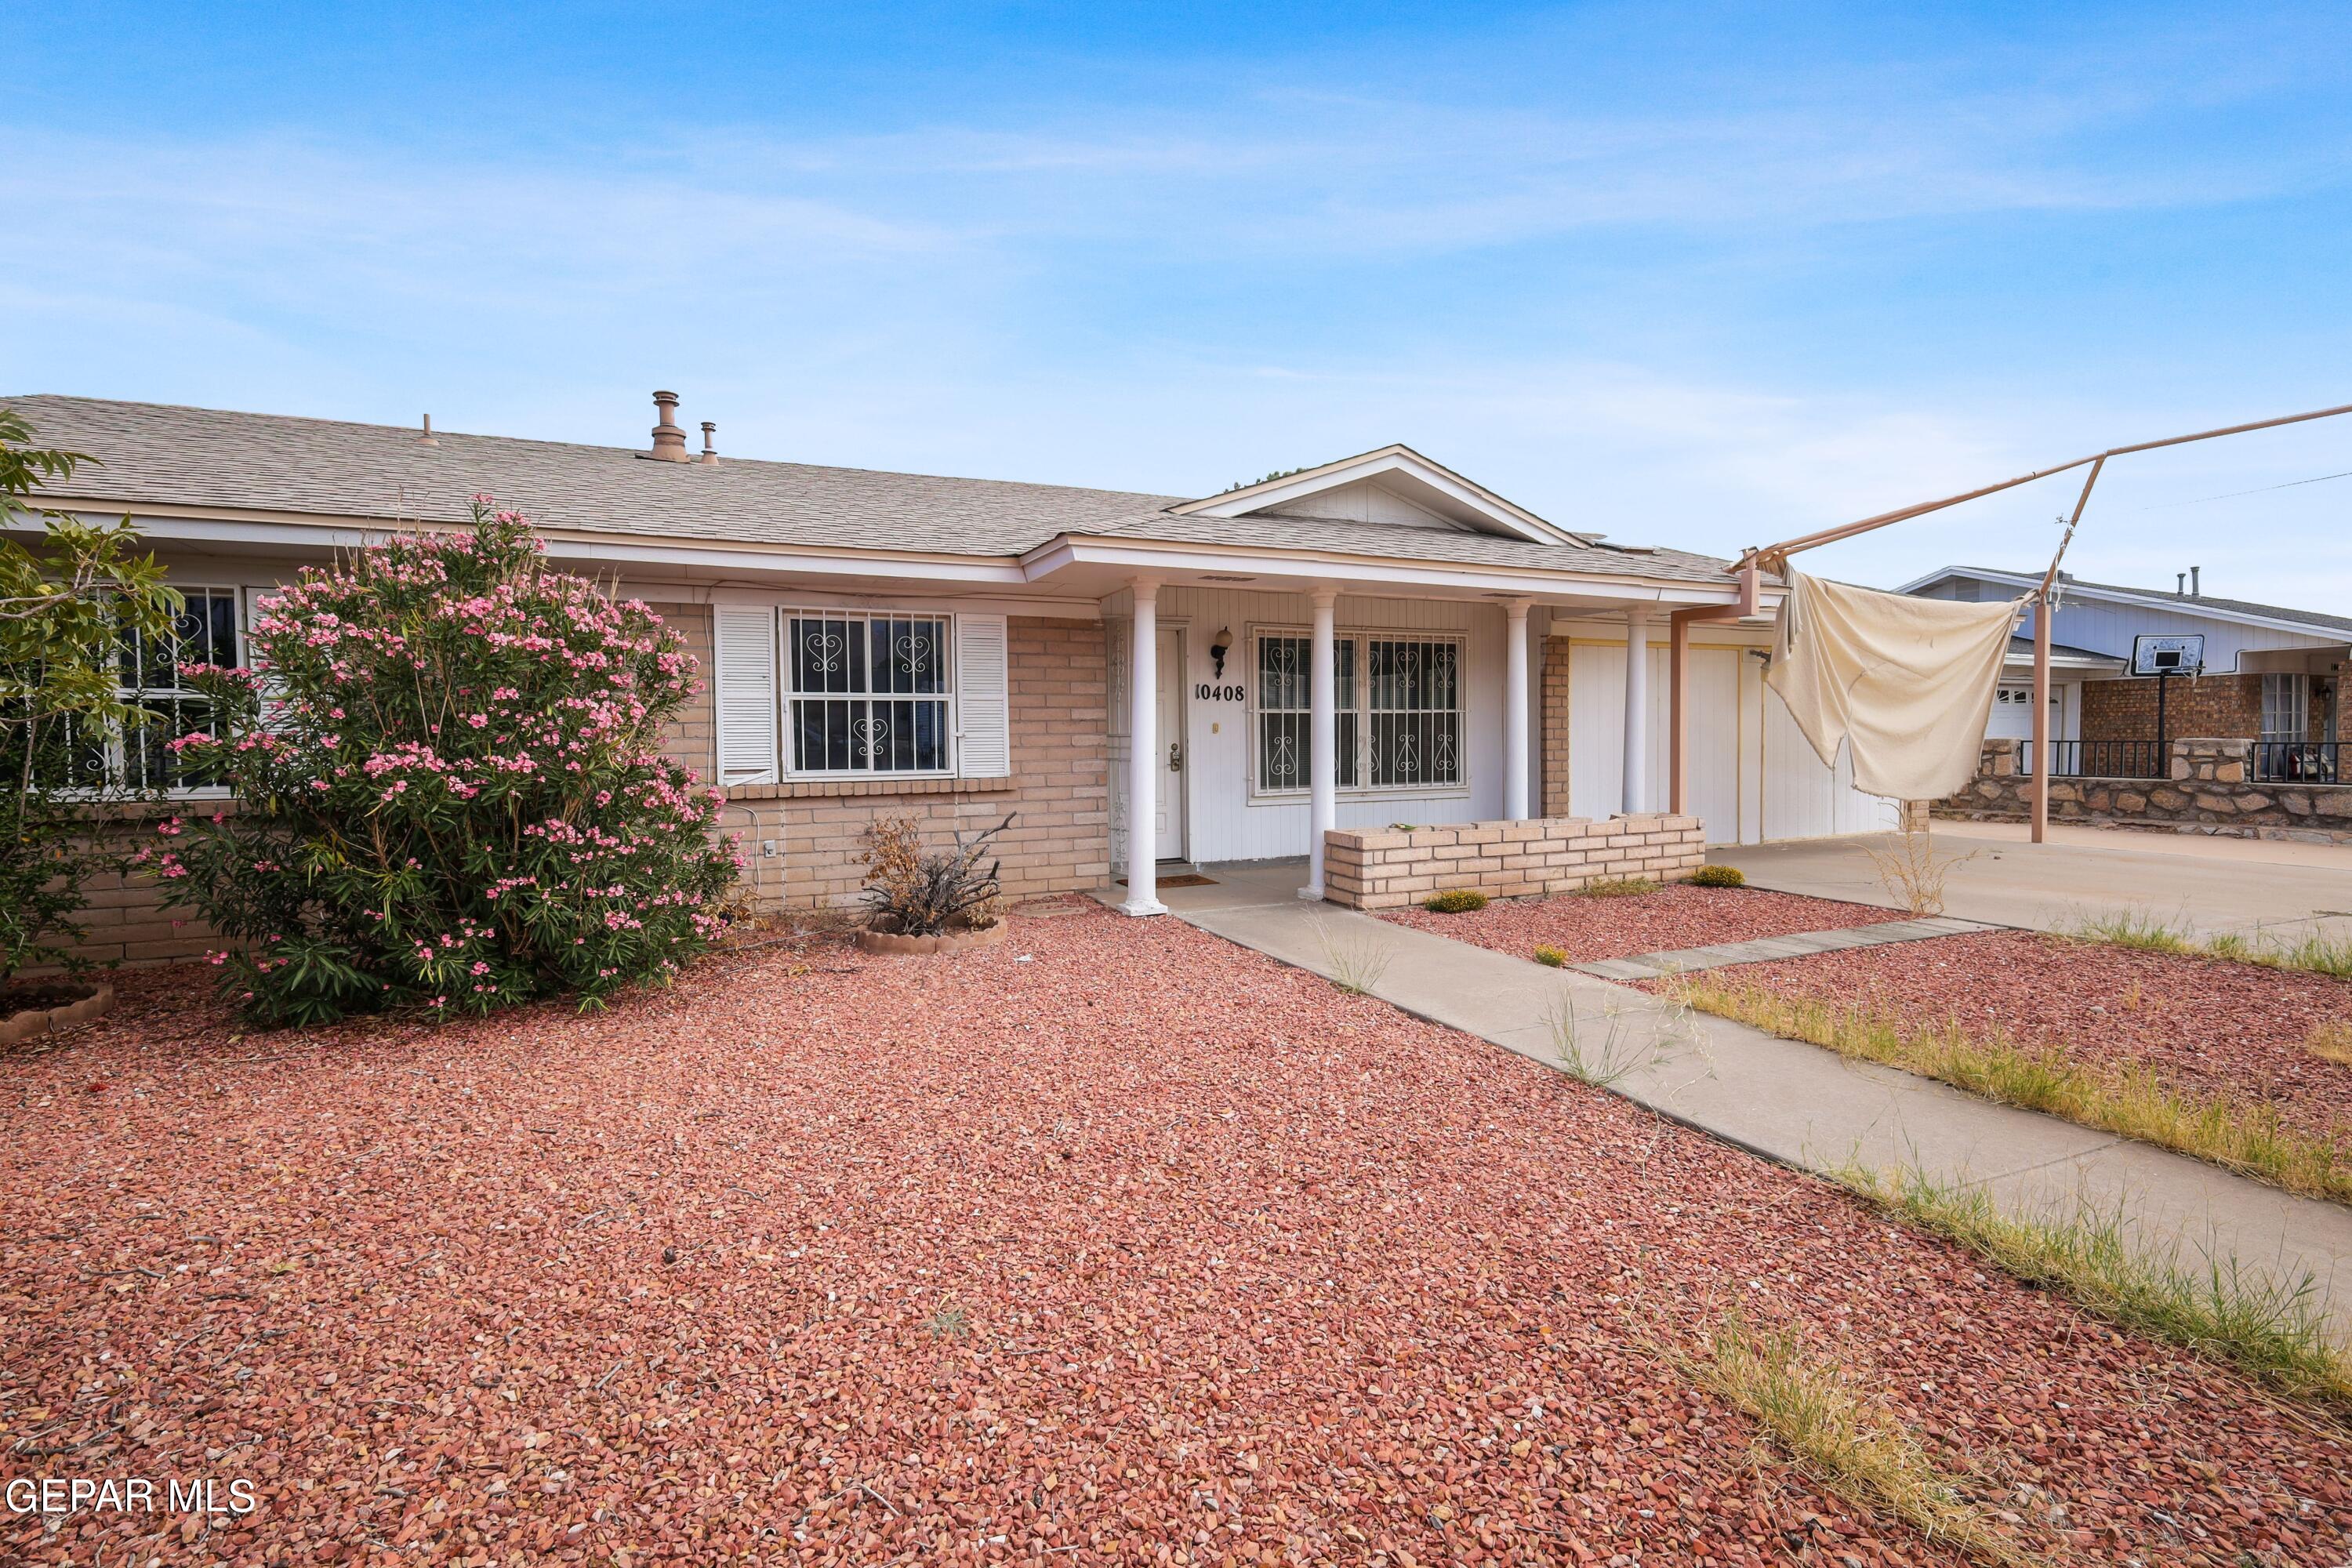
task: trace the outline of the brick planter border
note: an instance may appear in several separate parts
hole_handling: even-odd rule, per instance
[[[1009,922],[1000,920],[990,927],[931,935],[908,935],[862,929],[856,935],[860,951],[876,955],[911,955],[950,953],[988,948],[1004,941],[1009,931]]]
[[[0,1045],[8,1045],[95,1019],[112,1009],[117,994],[111,985],[99,984],[89,996],[57,1007],[22,1011],[0,1018]]]
[[[1705,831],[1699,818],[1686,815],[1646,814],[1598,820],[1567,817],[1473,823],[1402,831],[1333,831],[1326,836],[1326,899],[1354,909],[1400,908],[1441,889],[1472,888],[1492,898],[1534,897],[1571,891],[1600,880],[1644,877],[1662,881],[1685,879],[1705,861]]]

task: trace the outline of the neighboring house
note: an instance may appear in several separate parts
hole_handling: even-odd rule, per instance
[[[2128,673],[2135,638],[2143,634],[2200,634],[2204,639],[2203,673],[2168,681],[2163,702],[2164,739],[2211,738],[2250,741],[2256,778],[2352,781],[2337,743],[2352,737],[2342,681],[2352,658],[2352,617],[2204,595],[2193,571],[2172,592],[2085,582],[2063,574],[2052,624],[2052,729],[2060,773],[2127,777],[2159,773],[2158,681]],[[2041,574],[1951,565],[1903,586],[1902,593],[1977,602],[2018,598],[2039,584]],[[2033,612],[2029,610],[2011,646],[1987,736],[2024,740],[2031,735]]]
[[[1156,912],[1156,865],[1310,856],[1319,826],[1366,828],[1663,809],[1669,795],[1667,612],[1737,602],[1725,562],[1557,525],[1400,445],[1198,499],[745,460],[691,451],[662,393],[651,446],[627,449],[63,396],[9,398],[42,441],[98,458],[45,499],[96,517],[131,515],[189,597],[192,650],[237,659],[257,601],[298,570],[404,526],[462,522],[469,495],[486,491],[534,521],[556,562],[616,583],[688,631],[709,677],[706,700],[671,738],[676,754],[726,786],[761,903],[816,906],[855,896],[860,833],[878,811],[912,811],[936,829],[1020,816],[1003,846],[1010,894],[1102,888],[1123,871],[1128,908]],[[1689,804],[1713,838],[1750,841],[1885,826],[1895,809],[1818,763],[1760,679],[1769,626],[1756,617],[1696,629],[1688,659]],[[206,721],[159,659],[131,695],[184,731]],[[125,897],[121,953],[160,957],[190,945]],[[1311,679],[1317,637],[1330,637],[1332,680]],[[1629,627],[1645,656],[1628,668]],[[1301,880],[1320,891],[1318,854]],[[155,764],[116,755],[118,773]]]

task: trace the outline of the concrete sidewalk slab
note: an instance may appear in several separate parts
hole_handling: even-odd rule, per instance
[[[1897,942],[1903,942],[2002,928],[1981,922],[1938,917],[1807,932],[1676,950],[1666,950],[1565,966],[1602,978],[1623,981],[1660,978],[1672,974]]]
[[[2083,1203],[2124,1216],[2132,1245],[2149,1257],[2229,1257],[2291,1281],[2310,1275],[2324,1308],[2352,1329],[2352,1209],[2289,1195],[2208,1165],[2035,1113],[2002,1107],[1900,1070],[1864,1064],[1576,972],[1549,970],[1517,958],[1294,897],[1295,868],[1233,879],[1221,867],[1223,894],[1175,910],[1188,923],[1329,979],[1349,978],[1401,1009],[1476,1036],[1560,1071],[1573,1055],[1613,1093],[1767,1158],[1823,1175],[1853,1163],[1881,1170],[1912,1165],[1943,1180],[1983,1184],[2011,1215],[2074,1210]]]

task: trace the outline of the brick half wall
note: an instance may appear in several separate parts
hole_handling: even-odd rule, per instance
[[[1566,817],[1476,823],[1404,831],[1363,832],[1332,831],[1326,837],[1326,886],[1328,900],[1356,909],[1399,908],[1442,890],[1470,888],[1494,898],[1544,896],[1571,891],[1601,880],[1643,877],[1661,881],[1685,879],[1705,862],[1705,832],[1700,819],[1685,815],[1645,814],[1597,820]]]

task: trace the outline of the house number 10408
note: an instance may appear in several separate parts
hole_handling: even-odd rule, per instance
[[[1244,698],[1244,688],[1239,684],[1214,685],[1208,683],[1201,683],[1196,688],[1196,700],[1242,701]]]

